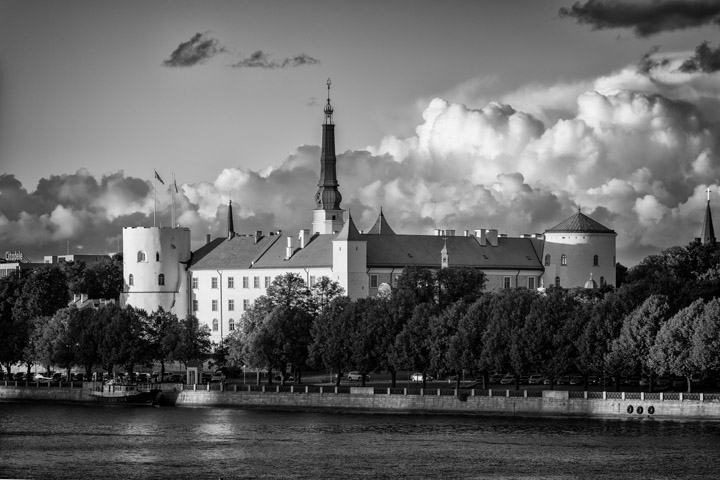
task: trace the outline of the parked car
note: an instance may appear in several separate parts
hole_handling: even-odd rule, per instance
[[[350,381],[361,381],[362,379],[362,374],[356,371],[353,371],[348,373],[347,379]],[[366,373],[365,378],[366,381],[370,379],[370,375]]]
[[[539,374],[536,373],[529,376],[528,380],[528,384],[533,385],[538,385],[542,383],[544,379],[543,375]]]
[[[53,381],[52,377],[47,376],[43,374],[37,373],[33,376],[33,380],[37,382],[49,382]]]
[[[670,385],[671,383],[671,376],[667,375],[660,375],[656,380],[655,385],[658,387],[665,387]]]
[[[587,381],[587,385],[598,385],[599,381],[599,379],[597,375],[589,375]]]
[[[493,373],[489,378],[489,383],[494,384],[499,384],[503,377],[503,374],[497,373]]]
[[[529,380],[529,377],[526,375],[521,375],[519,378],[519,383],[524,385],[528,384]]]
[[[574,375],[570,377],[569,384],[572,385],[582,385],[584,382],[583,377],[579,375]]]
[[[557,380],[557,385],[569,385],[570,383],[570,377],[567,375],[561,375]]]
[[[507,385],[514,384],[515,380],[515,376],[513,374],[507,373],[500,381],[501,386],[502,385]]]
[[[672,387],[675,389],[686,389],[687,385],[686,378],[681,376],[677,376],[672,378]]]
[[[289,375],[285,375],[284,381],[287,382],[294,382],[294,378],[293,376],[288,374]],[[284,380],[283,379],[282,375],[278,374],[274,376],[273,380],[277,382],[281,382]]]
[[[624,385],[631,386],[638,386],[640,383],[640,377],[638,376],[630,376],[632,377],[627,377],[623,380],[622,384]]]
[[[71,377],[72,381],[83,381],[84,379],[84,374],[82,373],[73,373]]]
[[[415,372],[417,373],[413,373],[410,377],[410,380],[414,382],[422,382],[423,380],[423,374],[419,372]],[[426,374],[426,381],[433,381],[433,377],[428,374],[427,376]]]

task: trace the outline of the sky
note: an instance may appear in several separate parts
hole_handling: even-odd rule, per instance
[[[278,230],[290,235],[310,226],[318,177],[323,109],[330,77],[342,202],[360,229],[370,229],[381,208],[392,228],[399,233],[432,233],[434,229],[471,230],[493,227],[506,234],[541,233],[580,210],[617,232],[618,261],[629,267],[672,245],[685,245],[700,235],[709,187],[711,204],[719,211],[720,2],[705,0],[639,0],[319,1],[40,1],[0,0],[0,252],[21,250],[31,261],[42,261],[43,255],[116,252],[125,226],[172,225],[171,204],[175,202],[177,224],[191,228],[193,248],[226,232],[227,204],[232,199],[237,233]],[[170,195],[174,174],[179,193]],[[165,184],[153,182],[155,170]]]

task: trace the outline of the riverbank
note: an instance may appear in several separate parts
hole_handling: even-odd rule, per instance
[[[720,420],[720,394],[684,393],[604,392],[541,390],[489,390],[356,387],[309,386],[257,386],[212,384],[208,385],[159,384],[163,390],[158,399],[161,405],[182,407],[187,406],[230,407],[287,410],[326,410],[385,413],[499,415],[532,416],[621,417]],[[46,384],[7,385],[0,384],[0,401],[95,402],[91,394],[93,382],[74,382],[65,386]]]

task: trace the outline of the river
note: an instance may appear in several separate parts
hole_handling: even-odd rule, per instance
[[[545,479],[604,478],[720,478],[720,421],[670,421],[627,417],[622,419],[526,418],[513,417],[285,412],[220,408],[120,407],[74,404],[0,403],[0,478],[144,479],[319,478],[343,479],[366,478],[541,478]]]

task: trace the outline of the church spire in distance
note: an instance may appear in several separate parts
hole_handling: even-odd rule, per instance
[[[342,197],[338,189],[339,184],[337,179],[333,115],[334,110],[330,100],[330,92],[331,80],[328,79],[327,84],[328,94],[327,103],[324,108],[324,122],[322,126],[322,149],[320,161],[320,177],[318,185],[318,190],[315,196],[316,207],[313,214],[313,233],[325,234],[339,232],[343,225],[343,217],[340,205]]]
[[[711,211],[710,206],[710,188],[707,188],[707,204],[704,222],[703,221],[702,235],[701,239],[703,244],[714,244],[716,241],[712,219]]]

